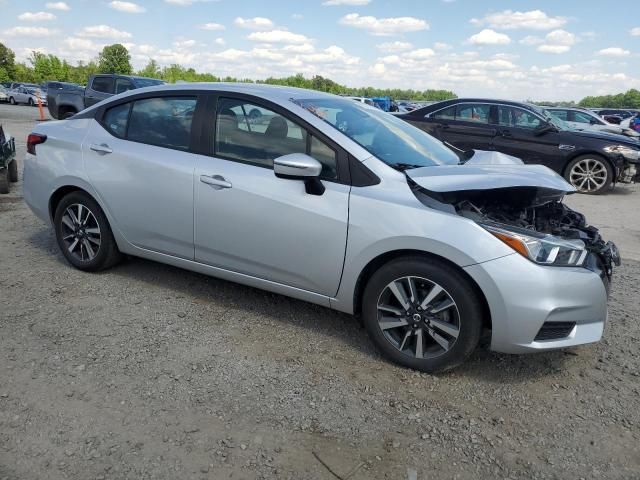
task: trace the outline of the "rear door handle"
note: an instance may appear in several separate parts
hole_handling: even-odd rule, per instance
[[[207,176],[209,175],[200,175],[200,181],[204,183],[212,186],[216,189],[225,189],[232,188],[232,184],[223,177],[219,175]]]
[[[98,145],[96,144],[92,144],[91,146],[90,144],[90,149],[96,152],[105,154],[109,154],[113,152],[113,150],[106,144],[102,144]]]

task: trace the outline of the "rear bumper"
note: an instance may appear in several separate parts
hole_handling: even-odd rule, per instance
[[[515,253],[492,261],[466,267],[465,271],[477,282],[486,297],[491,315],[492,327],[491,350],[507,353],[527,353],[568,347],[600,341],[607,318],[607,287],[599,275],[585,268],[546,267],[537,265]],[[556,334],[549,335],[550,330]]]

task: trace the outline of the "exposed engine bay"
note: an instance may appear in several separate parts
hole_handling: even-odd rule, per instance
[[[426,205],[453,212],[482,224],[509,225],[528,231],[551,235],[568,240],[582,240],[588,252],[592,253],[585,265],[589,269],[602,272],[610,279],[613,265],[620,265],[620,256],[615,244],[603,240],[597,228],[587,225],[585,216],[569,208],[562,201],[565,192],[538,187],[510,187],[482,190],[466,190],[450,192],[431,192],[414,184],[414,193]]]

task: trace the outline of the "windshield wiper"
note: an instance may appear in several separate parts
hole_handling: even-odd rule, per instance
[[[400,171],[403,171],[415,168],[421,168],[425,166],[423,165],[419,165],[404,163],[395,163],[390,166]]]

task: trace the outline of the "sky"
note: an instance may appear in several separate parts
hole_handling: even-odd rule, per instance
[[[522,100],[578,100],[584,96],[616,93],[640,87],[640,17],[629,3],[610,4],[601,0],[195,0],[68,0],[64,1],[0,0],[0,41],[16,52],[17,60],[26,60],[32,50],[55,54],[73,62],[94,59],[104,45],[120,42],[129,49],[134,67],[141,68],[152,58],[164,65],[175,63],[218,75],[257,79],[301,73],[307,76],[319,74],[349,86],[363,86],[453,90],[457,95]]]

